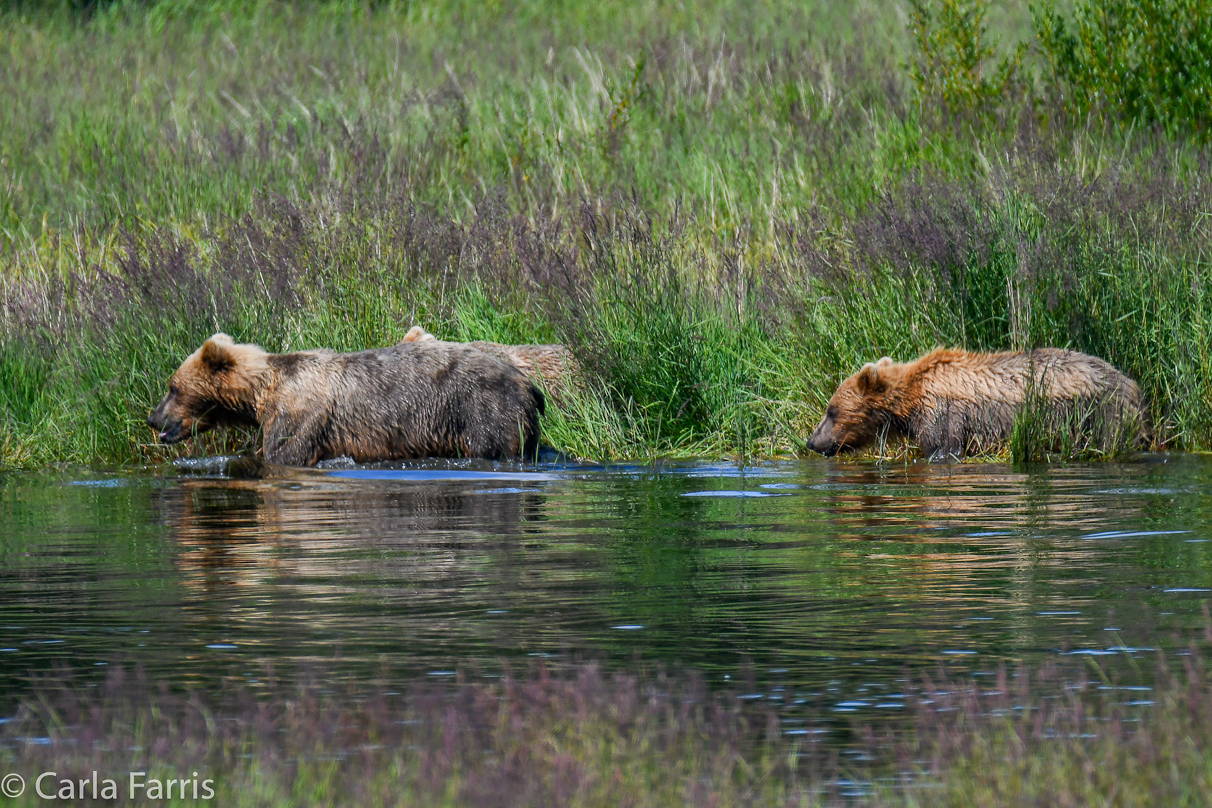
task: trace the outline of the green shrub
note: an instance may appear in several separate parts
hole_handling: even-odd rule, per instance
[[[1016,96],[1021,85],[1020,74],[1021,60],[1025,49],[1021,46],[1011,55],[995,61],[996,45],[987,35],[985,20],[989,7],[989,0],[940,0],[937,14],[931,0],[909,0],[909,28],[916,53],[908,69],[922,97],[939,99],[952,114],[989,114],[1008,96]]]
[[[1071,29],[1050,1],[1032,10],[1037,35],[1057,90],[1061,92],[1066,107],[1082,116],[1105,109],[1142,124],[1159,124],[1171,130],[1194,130],[1206,137],[1212,117],[1212,2],[1208,0],[1077,0]]]

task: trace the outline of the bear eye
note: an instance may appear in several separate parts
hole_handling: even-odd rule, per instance
[[[827,418],[836,420],[838,413],[838,408],[832,405],[828,407],[826,415]]]
[[[170,385],[169,392],[170,395],[175,397],[178,396],[179,392],[178,388],[174,385]]]

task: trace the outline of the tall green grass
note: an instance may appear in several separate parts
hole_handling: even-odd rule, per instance
[[[394,342],[414,323],[446,338],[566,342],[586,370],[587,388],[544,423],[554,446],[583,456],[764,455],[798,451],[838,380],[882,354],[907,360],[939,344],[986,350],[1057,344],[1102,356],[1142,383],[1159,439],[1172,448],[1212,448],[1212,311],[1208,297],[1209,154],[1197,131],[1143,127],[1130,118],[1073,115],[1051,91],[1047,72],[1024,55],[1012,81],[981,83],[979,115],[933,91],[950,73],[913,73],[923,47],[889,5],[687,3],[492,6],[442,1],[425,4],[99,4],[83,15],[67,6],[19,6],[0,13],[0,466],[154,460],[170,456],[141,424],[176,364],[216,329],[279,351],[324,345],[345,351]],[[963,68],[973,79],[1013,46],[1028,17],[1009,8]],[[211,437],[193,452],[248,446],[253,436]],[[931,43],[974,40],[938,29]]]

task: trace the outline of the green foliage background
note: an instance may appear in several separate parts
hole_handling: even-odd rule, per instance
[[[591,387],[544,427],[556,447],[589,456],[771,454],[798,451],[838,380],[878,355],[907,359],[941,343],[982,350],[1060,344],[1106,357],[1142,383],[1162,442],[1177,449],[1212,447],[1208,249],[1207,77],[1194,59],[1206,34],[1207,4],[1080,3],[1070,18],[1051,9],[948,0],[911,4],[906,26],[893,3],[657,3],[194,3],[8,4],[0,26],[0,465],[163,459],[142,422],[177,362],[216,329],[278,351],[323,345],[349,350],[392,342],[416,322],[443,337],[566,341],[586,368]],[[1173,49],[1093,38],[1097,21],[1112,13],[1146,21]],[[190,450],[238,449],[252,438],[237,436]]]

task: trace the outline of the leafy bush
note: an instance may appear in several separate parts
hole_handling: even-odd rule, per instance
[[[1105,109],[1142,124],[1160,124],[1169,129],[1194,129],[1206,137],[1212,118],[1212,0],[1077,0],[1071,30],[1051,2],[1032,9],[1038,40],[1051,68],[1052,77],[1068,106],[1082,116]]]
[[[940,0],[937,14],[930,0],[909,0],[909,28],[916,50],[915,57],[909,69],[922,97],[940,99],[949,111],[957,114],[974,113],[981,115],[991,113],[1005,97],[1016,94],[1021,85],[1020,72],[1021,59],[1025,49],[1021,45],[1013,54],[993,63],[996,47],[987,35],[985,20],[989,7],[989,0]]]

